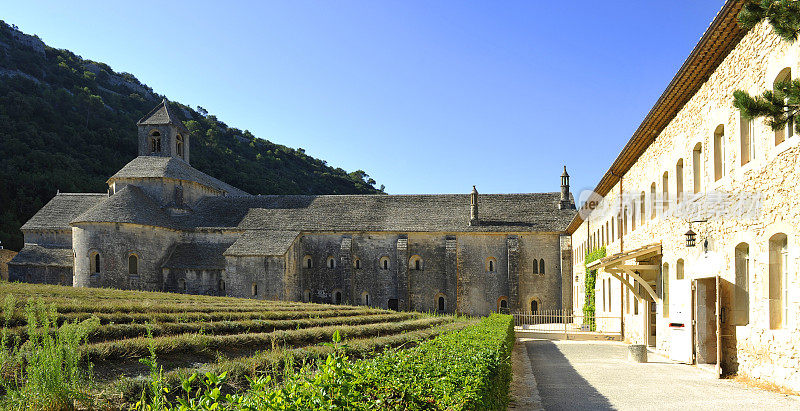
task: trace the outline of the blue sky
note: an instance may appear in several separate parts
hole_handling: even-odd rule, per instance
[[[720,0],[538,2],[534,1],[292,1],[276,2],[211,1],[55,2],[16,1],[4,3],[0,18],[28,33],[36,34],[53,47],[66,48],[88,59],[105,62],[116,70],[129,72],[172,100],[203,107],[231,126],[249,130],[259,137],[297,148],[349,171],[362,168],[392,193],[467,193],[474,183],[482,193],[558,191],[562,165],[568,165],[574,193],[595,186],[666,86],[724,3]]]

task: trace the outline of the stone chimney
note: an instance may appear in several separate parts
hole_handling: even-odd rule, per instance
[[[559,209],[573,209],[574,207],[571,201],[570,197],[570,193],[569,174],[567,173],[566,166],[564,166],[564,170],[561,176],[561,194],[560,198]]]
[[[478,208],[478,193],[476,188],[473,184],[473,189],[470,196],[470,225],[475,226],[479,225]]]

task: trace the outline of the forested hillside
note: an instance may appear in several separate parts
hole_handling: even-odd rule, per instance
[[[59,191],[66,192],[106,192],[105,180],[137,155],[135,122],[164,98],[130,74],[114,72],[108,65],[84,59],[67,50],[54,49],[43,44],[37,37],[26,35],[0,20],[0,240],[6,248],[20,249],[23,239],[18,228]],[[326,162],[306,155],[303,149],[294,149],[256,137],[249,132],[230,127],[200,107],[194,109],[173,101],[171,108],[183,117],[185,125],[192,132],[191,163],[198,169],[253,194],[336,194],[377,193],[374,180],[360,170],[349,173],[342,169],[329,166]]]

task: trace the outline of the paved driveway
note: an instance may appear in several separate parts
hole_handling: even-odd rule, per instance
[[[783,395],[749,387],[735,381],[717,379],[707,372],[688,365],[672,363],[662,359],[650,357],[651,362],[642,364],[627,361],[627,346],[621,343],[605,342],[558,341],[520,339],[518,344],[523,344],[524,350],[516,352],[527,354],[526,366],[531,368],[540,398],[538,402],[546,410],[662,409],[713,410],[765,409],[800,410],[800,397]]]

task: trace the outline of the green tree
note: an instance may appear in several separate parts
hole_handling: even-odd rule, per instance
[[[765,19],[767,19],[774,29],[777,34],[786,41],[791,42],[796,41],[800,32],[800,2],[793,0],[763,0],[757,1],[751,0],[744,5],[738,16],[739,25],[746,30],[749,30]]]
[[[788,127],[793,127],[800,133],[800,124],[794,120],[800,109],[800,80],[789,79],[775,84],[773,90],[768,90],[757,96],[752,96],[741,89],[734,92],[734,106],[741,111],[746,118],[764,118],[765,122],[775,131]],[[738,16],[739,23],[744,29],[749,30],[766,19],[781,38],[786,41],[791,43],[796,41],[800,32],[800,1],[792,0],[759,0],[746,3]]]

